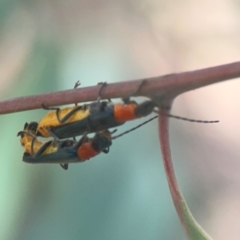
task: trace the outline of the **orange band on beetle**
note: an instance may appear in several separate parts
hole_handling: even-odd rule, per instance
[[[88,142],[84,143],[78,148],[77,153],[78,157],[83,161],[87,160],[99,154],[99,152],[95,151],[92,147],[92,142]]]
[[[124,122],[130,120],[136,119],[138,117],[135,114],[135,109],[137,106],[137,104],[133,103],[129,104],[115,104],[114,107],[114,117],[116,121],[120,122]]]

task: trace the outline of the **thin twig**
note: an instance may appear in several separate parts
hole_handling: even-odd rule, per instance
[[[144,96],[149,97],[159,102],[165,98],[172,99],[179,94],[191,90],[208,85],[230,79],[240,77],[240,62],[237,62],[193,71],[173,74],[137,80],[117,83],[108,84],[102,91],[102,99],[117,98],[125,98],[135,93],[135,96]],[[44,102],[47,107],[69,104],[79,102],[93,101],[97,99],[100,86],[92,86],[94,87],[89,87],[42,94],[16,98],[7,100],[0,102],[0,114],[4,114],[35,109],[40,108]],[[140,91],[136,93],[136,91],[142,82],[145,81],[145,84],[141,87]]]

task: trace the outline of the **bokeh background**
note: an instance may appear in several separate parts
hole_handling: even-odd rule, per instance
[[[75,81],[80,80],[83,87],[94,85],[102,81],[112,82],[123,81],[203,68],[240,60],[240,0],[193,1],[129,0],[114,1],[102,0],[71,0],[67,1],[45,0],[0,0],[0,88],[1,100],[10,98],[73,88]],[[2,115],[0,119],[1,143],[0,192],[0,240],[80,239],[87,240],[129,240],[186,239],[172,203],[162,164],[157,131],[157,120],[115,141],[108,156],[103,154],[83,164],[73,164],[68,171],[64,171],[57,165],[32,165],[21,162],[23,151],[15,134],[22,129],[25,122],[39,120],[46,113],[43,109],[13,114]],[[189,92],[178,97],[174,103],[172,113],[191,118],[207,120],[220,119],[220,124],[196,124],[174,120],[170,120],[171,147],[178,179],[186,200],[195,218],[212,237],[219,240],[240,240],[240,149],[240,113],[239,109],[240,95],[240,80],[236,79]],[[119,129],[119,133],[138,124],[144,120],[128,123]]]

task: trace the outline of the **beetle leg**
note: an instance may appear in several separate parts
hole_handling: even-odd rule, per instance
[[[68,164],[60,164],[60,165],[64,170],[68,170]]]
[[[77,89],[81,84],[79,80],[75,83],[74,88],[75,89]],[[78,103],[75,103],[75,106],[78,106]]]
[[[101,151],[106,154],[109,153],[109,147],[103,150]]]
[[[135,95],[141,90],[142,86],[146,84],[146,80],[145,80],[141,81],[141,82],[137,89],[130,95],[124,98],[122,98],[123,102],[126,104],[133,103],[131,102],[136,103],[134,101],[130,101],[130,97]]]
[[[56,111],[56,115],[59,122],[61,122],[59,114],[60,110],[60,108],[54,107],[48,107],[44,104],[46,103],[42,103],[41,105],[43,109],[48,110],[55,110]]]
[[[74,88],[74,89],[78,88],[81,84],[79,80],[75,83]]]
[[[100,101],[102,97],[102,90],[107,84],[107,82],[101,82],[97,84],[100,85],[101,85],[98,96],[97,101],[100,105]],[[107,101],[112,102],[110,98],[107,99],[109,100]]]
[[[74,108],[61,119],[60,119],[59,115],[59,111],[57,110],[56,114],[57,114],[58,121],[61,123],[63,123],[69,119],[73,114],[79,110],[82,110],[82,108],[85,112],[86,108],[85,105],[81,106],[77,106],[77,104],[75,108]]]
[[[43,109],[48,110],[57,110],[60,108],[54,107],[47,107],[45,103],[42,103],[41,106]]]

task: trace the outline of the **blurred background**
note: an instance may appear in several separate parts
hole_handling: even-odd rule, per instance
[[[1,0],[0,5],[0,88],[1,100],[16,97],[68,89],[72,88],[77,79],[81,81],[82,87],[94,85],[101,81],[114,82],[123,81],[203,68],[240,60],[240,0],[196,1],[127,0],[115,1],[101,0],[37,1],[21,0],[17,1]],[[22,129],[25,122],[38,121],[47,113],[43,109],[13,114],[2,115],[0,119],[1,144],[0,193],[0,239],[5,240],[79,239],[88,240],[128,240],[187,239],[182,229],[171,199],[162,163],[157,131],[157,120],[115,141],[108,155],[102,154],[87,162],[80,164],[72,164],[67,172],[56,165],[32,165],[21,162],[23,151],[15,134]],[[239,221],[240,217],[240,138],[239,129],[240,125],[239,96],[240,81],[236,79],[189,92],[178,97],[174,103],[172,113],[189,118],[208,120],[220,120],[219,124],[197,124],[170,119],[171,147],[178,180],[186,200],[195,218],[214,239],[223,240],[227,239],[236,240],[240,239]],[[119,129],[119,133],[140,123],[144,119],[126,124]]]

